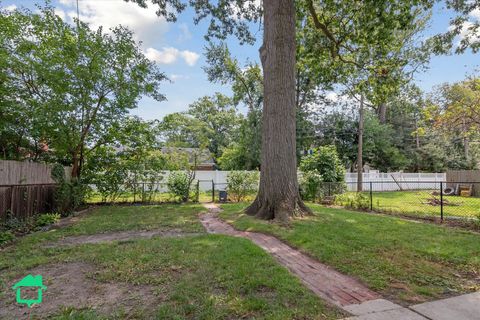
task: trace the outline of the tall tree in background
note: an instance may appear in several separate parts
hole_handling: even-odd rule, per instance
[[[218,93],[211,97],[204,97],[199,99],[190,105],[187,114],[197,120],[203,125],[201,128],[201,134],[208,142],[208,146],[209,150],[213,155],[215,159],[219,158],[224,150],[236,137],[238,130],[238,126],[240,119],[239,115],[237,115],[236,110],[232,103],[231,99],[224,95],[219,93]]]
[[[207,74],[209,81],[224,85],[229,84],[232,86],[233,96],[232,100],[235,105],[241,104],[247,107],[247,114],[241,123],[238,140],[232,143],[225,151],[224,156],[220,159],[223,170],[238,170],[242,169],[247,170],[258,169],[260,165],[261,131],[261,123],[263,99],[263,79],[261,67],[256,63],[248,63],[242,67],[236,58],[232,57],[228,48],[225,44],[217,44],[210,43],[206,50],[206,54],[207,66],[203,68]]]
[[[216,95],[203,97],[190,104],[187,111],[179,113],[168,114],[161,122],[159,126],[160,135],[165,145],[173,147],[185,147],[207,149],[212,155],[215,162],[221,157],[224,151],[232,142],[237,140],[239,135],[239,125],[242,121],[243,117],[237,113],[231,99],[220,93],[214,94]]]

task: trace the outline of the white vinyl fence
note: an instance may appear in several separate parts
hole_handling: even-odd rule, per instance
[[[411,190],[427,190],[438,189],[440,181],[446,181],[446,173],[377,173],[363,173],[363,190],[370,191],[370,182],[372,182],[372,191],[388,191]],[[212,180],[216,189],[224,189],[229,171],[196,171],[195,175],[195,179],[200,181],[199,185],[201,191],[207,191],[212,189]],[[345,180],[349,191],[356,191],[357,173],[346,173]],[[163,181],[166,182],[169,173],[168,170],[165,174]]]
[[[446,173],[363,173],[363,191],[369,191],[371,185],[373,191],[389,191],[412,190],[429,190],[438,189],[441,181],[446,181]],[[224,190],[226,186],[229,171],[195,171],[195,180],[199,180],[199,187],[200,191],[210,191],[213,187],[217,190]],[[347,190],[352,191],[356,191],[357,187],[357,173],[346,173],[345,177],[345,181],[347,185]],[[166,185],[170,171],[164,171],[163,179],[154,184],[153,189],[162,192],[168,191]],[[138,188],[142,188],[140,180]],[[95,190],[95,185],[91,187]]]
[[[446,181],[446,173],[405,173],[401,172],[391,173],[384,173],[375,172],[371,173],[363,173],[363,191],[370,191],[370,187],[374,191],[391,191],[414,190],[432,190],[440,188],[440,182]],[[357,173],[346,173],[345,179],[348,191],[357,191]]]

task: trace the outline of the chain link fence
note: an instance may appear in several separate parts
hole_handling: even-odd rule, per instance
[[[355,182],[323,182],[319,185],[314,199],[304,199],[326,205],[408,216],[443,220],[465,220],[480,223],[480,182],[444,181],[415,181],[388,183],[380,181],[368,181],[359,185]],[[0,185],[0,222],[4,222],[9,217],[24,219],[35,215],[53,211],[56,184],[32,184],[30,185]],[[102,190],[91,184],[84,202],[88,204],[117,204],[126,203],[149,204],[179,202],[183,200],[169,189],[166,183],[140,183],[117,185],[114,189]],[[188,201],[195,202],[212,202],[235,201],[233,193],[228,190],[227,183],[216,183],[212,180],[194,180],[191,184],[188,194]],[[252,201],[256,194],[256,190],[250,190],[242,201]]]
[[[371,181],[358,184],[354,182],[323,182],[319,187],[315,201],[327,205],[334,205],[356,209],[418,217],[428,217],[443,220],[447,219],[459,219],[475,221],[480,221],[480,182],[468,182],[456,181],[452,182],[436,181],[416,181],[389,183]]]

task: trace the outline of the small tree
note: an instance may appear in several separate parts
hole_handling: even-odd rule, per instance
[[[189,174],[186,172],[171,172],[167,180],[167,186],[169,191],[174,197],[182,202],[187,202],[189,198],[190,192],[191,183],[192,181]]]
[[[258,190],[259,174],[255,171],[231,171],[227,177],[227,189],[231,197],[235,202],[239,202],[245,200],[246,196],[255,192]]]
[[[299,180],[300,184],[300,191],[301,195],[304,200],[315,200],[321,189],[323,179],[321,174],[319,174],[317,170],[310,171],[304,172],[301,176]]]
[[[322,177],[323,181],[330,182],[343,182],[345,178],[345,169],[341,162],[339,157],[335,146],[331,145],[322,146],[314,150],[313,153],[306,156],[301,160],[300,165],[300,171],[305,172],[317,171]]]
[[[315,200],[315,198],[343,192],[345,188],[344,179],[345,181],[345,169],[339,157],[335,146],[331,145],[316,148],[313,153],[304,157],[300,163],[300,169],[303,173],[300,182],[300,187],[303,198],[307,200]]]
[[[67,180],[65,175],[65,171],[63,166],[57,163],[52,169],[51,175],[53,179],[58,185],[55,191],[54,198],[54,202],[55,210],[63,216],[67,215],[80,206],[84,202],[85,187],[79,180],[75,179]]]

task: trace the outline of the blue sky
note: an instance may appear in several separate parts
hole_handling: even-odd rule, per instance
[[[153,6],[147,9],[141,9],[137,5],[119,0],[79,0],[80,6],[80,19],[88,22],[95,28],[101,25],[107,29],[118,24],[126,25],[135,32],[138,41],[142,41],[142,49],[146,52],[147,56],[157,62],[162,70],[172,79],[173,83],[165,83],[162,91],[167,97],[168,101],[158,102],[148,98],[142,98],[137,109],[131,112],[145,119],[161,119],[165,114],[186,110],[188,105],[200,97],[218,92],[229,93],[230,88],[210,83],[202,69],[205,64],[205,60],[203,54],[206,43],[203,37],[207,28],[205,23],[194,25],[192,19],[193,13],[189,10],[181,15],[176,23],[168,23],[155,15]],[[436,85],[446,82],[455,82],[463,79],[468,75],[472,75],[480,65],[478,56],[471,53],[460,55],[433,57],[427,71],[416,75],[415,81],[422,89],[429,91]],[[248,59],[252,61],[258,61],[258,46],[239,46],[234,38],[228,40],[228,44],[233,54],[241,61]],[[436,6],[428,34],[434,34],[446,31],[448,27],[449,13],[440,6]],[[69,21],[76,15],[76,0],[51,0],[51,4],[57,8],[57,12],[64,20]],[[0,0],[2,7],[18,7],[23,6],[31,8],[37,3],[45,3],[37,0]],[[480,11],[477,16],[471,18],[480,18]]]

